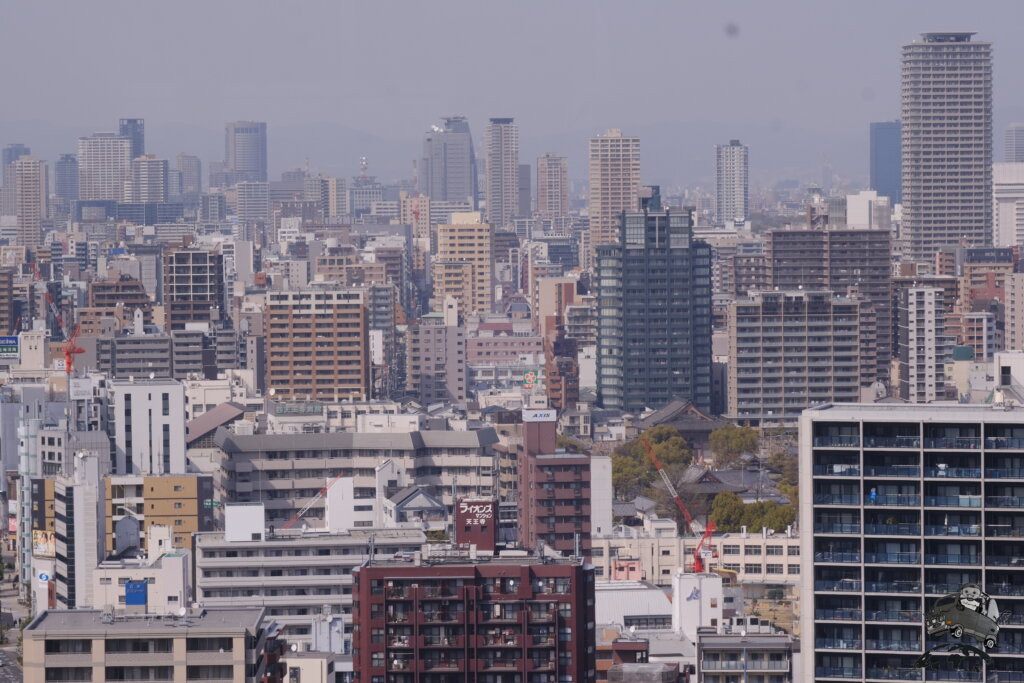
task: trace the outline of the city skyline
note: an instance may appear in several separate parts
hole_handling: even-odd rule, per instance
[[[145,51],[117,77],[120,96],[86,99],[70,113],[63,101],[83,88],[103,87],[109,80],[99,63],[163,25],[156,37],[183,27],[188,11],[159,12],[161,22],[125,12],[118,40],[102,41],[79,59],[92,76],[87,79],[57,77],[53,87],[35,97],[8,102],[0,135],[5,142],[25,141],[42,160],[54,161],[77,137],[115,128],[120,117],[135,116],[147,119],[147,151],[168,159],[181,152],[196,154],[205,162],[219,160],[223,121],[246,119],[269,122],[271,175],[306,161],[329,175],[355,175],[360,156],[368,156],[375,173],[386,180],[412,176],[410,160],[425,129],[443,115],[464,114],[480,135],[489,116],[513,115],[520,127],[521,157],[527,160],[552,151],[569,157],[575,180],[582,179],[587,138],[613,126],[649,141],[645,181],[668,185],[713,180],[714,142],[738,137],[758,152],[751,181],[815,177],[826,160],[845,178],[867,179],[867,123],[895,119],[899,112],[899,48],[923,31],[952,28],[973,31],[995,45],[996,63],[1019,63],[1023,56],[1005,16],[1010,3],[993,3],[977,8],[951,2],[926,4],[906,3],[887,11],[885,23],[878,24],[864,6],[835,8],[816,18],[793,7],[768,9],[752,3],[732,8],[695,8],[687,13],[661,2],[634,8],[626,18],[573,3],[545,10],[545,36],[535,54],[513,59],[518,42],[526,39],[531,7],[511,16],[496,46],[483,36],[491,11],[458,4],[402,11],[410,26],[459,20],[469,45],[429,44],[417,34],[391,41],[392,53],[380,59],[354,27],[385,20],[378,9],[313,7],[306,16],[322,17],[322,22],[305,22],[273,7],[239,27],[258,35],[273,30],[305,38],[313,52],[297,61],[274,42],[251,58],[260,69],[221,49],[213,36],[231,27],[229,9],[203,8],[207,19],[194,40],[209,45],[209,59],[181,57],[173,70],[154,62],[160,51]],[[57,20],[24,4],[10,11],[22,36],[48,30],[70,47],[111,30],[100,11],[71,9]],[[998,150],[1007,125],[1024,119],[1024,103],[1012,98],[1022,90],[1019,73],[995,69],[995,146]],[[350,99],[341,108],[316,83],[323,65],[354,59],[364,65],[354,85],[374,94]],[[574,44],[580,61],[566,63],[572,75],[547,86],[527,77],[536,62]],[[657,38],[684,22],[707,27],[674,47],[681,73],[675,75]],[[664,90],[670,82],[664,106],[638,109],[627,106],[626,91]],[[600,48],[614,31],[634,50],[618,65]],[[0,54],[15,54],[25,38],[0,31]],[[702,106],[672,106],[683,91],[706,92]],[[317,41],[321,26],[345,26],[346,39]],[[34,70],[12,73],[11,89],[25,90]],[[732,87],[739,81],[754,107],[736,107]],[[480,60],[450,60],[464,47],[485,55]],[[602,88],[594,81],[602,74],[618,85]],[[139,88],[123,88],[122,77],[139,79]],[[167,86],[156,89],[146,85],[145,74]],[[827,30],[835,21],[851,28],[841,33]],[[863,35],[872,35],[871,49],[864,49]],[[278,92],[272,99],[248,93]],[[584,60],[599,68],[576,69]]]

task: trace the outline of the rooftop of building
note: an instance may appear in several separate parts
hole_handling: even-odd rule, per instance
[[[939,423],[953,421],[977,421],[1015,423],[1024,420],[1024,405],[1014,404],[962,404],[954,402],[935,402],[933,403],[906,403],[895,407],[891,404],[859,403],[825,404],[814,406],[804,412],[805,416],[818,420],[836,419],[841,420],[860,419],[866,421],[903,421],[910,420]]]
[[[189,610],[186,616],[153,614],[128,615],[93,609],[47,610],[36,617],[25,629],[27,634],[38,633],[52,635],[58,634],[101,633],[107,636],[128,635],[152,635],[158,632],[170,635],[191,631],[225,632],[246,629],[255,632],[264,620],[265,607],[211,607]]]
[[[227,453],[310,450],[341,450],[345,449],[390,450],[415,450],[421,448],[482,448],[499,443],[495,429],[489,427],[471,431],[424,430],[412,432],[388,433],[368,433],[338,432],[299,434],[275,434],[237,435],[222,427],[216,431],[215,440],[218,446]]]
[[[774,648],[787,649],[792,648],[793,642],[792,637],[787,633],[765,634],[752,634],[746,635],[736,634],[703,633],[698,630],[698,640],[702,649],[715,648],[727,649],[752,648]]]
[[[366,545],[373,539],[377,547],[390,542],[411,542],[422,545],[426,540],[423,530],[411,528],[363,528],[343,530],[334,530],[322,527],[308,528],[297,528],[267,530],[263,540],[226,541],[224,531],[198,532],[194,534],[197,545],[209,545],[221,543],[246,544],[263,547],[271,543],[321,542],[328,540],[340,542],[345,541],[352,545]]]
[[[505,551],[497,556],[481,553],[471,556],[469,552],[458,550],[450,553],[430,553],[421,556],[419,565],[416,564],[415,554],[411,553],[387,559],[375,559],[366,565],[379,568],[411,568],[417,566],[426,567],[443,565],[450,568],[454,566],[471,567],[484,565],[491,566],[540,566],[544,565],[573,566],[584,566],[583,559],[578,557],[564,557],[560,555],[546,555],[542,558],[525,551]]]

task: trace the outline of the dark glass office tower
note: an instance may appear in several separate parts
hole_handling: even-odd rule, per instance
[[[138,118],[132,118],[128,119],[120,119],[118,132],[121,136],[129,138],[131,142],[131,159],[137,158],[145,154],[145,130],[144,119]]]
[[[638,412],[647,407],[658,409],[674,398],[690,399],[700,410],[711,411],[711,246],[693,238],[693,208],[675,212],[661,209],[657,188],[640,213],[624,213],[620,220],[619,243],[600,245],[597,250],[598,334],[598,398],[603,407]]]
[[[874,190],[881,196],[889,197],[892,204],[901,203],[902,196],[901,124],[899,121],[875,122],[870,124],[870,189]]]

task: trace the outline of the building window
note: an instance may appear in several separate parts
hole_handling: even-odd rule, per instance
[[[762,573],[762,566],[759,564],[744,564],[744,572],[750,574],[758,574]]]
[[[800,556],[800,549],[798,545],[792,545],[788,547],[788,556]]]
[[[767,545],[766,548],[766,555],[773,556],[781,556],[784,554],[782,545]]]
[[[760,556],[762,553],[762,547],[759,545],[749,545],[745,547],[744,555],[749,556]]]
[[[800,575],[800,565],[791,564],[787,566],[787,573],[793,575]]]
[[[768,564],[766,567],[766,574],[783,574],[783,565],[779,564]]]
[[[740,550],[738,545],[724,545],[722,551],[724,555],[740,555]]]

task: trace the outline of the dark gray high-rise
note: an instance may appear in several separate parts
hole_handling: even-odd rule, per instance
[[[138,118],[129,118],[125,119],[120,119],[118,132],[121,136],[129,138],[131,142],[131,159],[135,159],[145,154],[145,128],[144,119]]]
[[[711,246],[693,238],[693,208],[675,212],[661,209],[658,189],[644,204],[643,212],[621,214],[619,242],[597,247],[598,339],[597,376],[599,401],[602,406],[632,412],[660,408],[675,398],[690,399],[701,411],[711,410]]]
[[[263,122],[237,121],[227,123],[225,134],[225,168],[231,175],[231,184],[242,182],[267,182],[268,173],[267,150],[267,124]]]
[[[423,157],[418,167],[418,184],[420,193],[429,197],[433,201],[448,201],[469,202],[473,208],[477,208],[478,188],[478,179],[476,159],[469,124],[464,116],[444,117],[444,127],[434,126],[425,134]]]
[[[902,202],[901,122],[896,121],[870,123],[870,189],[874,190],[881,196],[888,197],[893,205]]]
[[[54,165],[54,191],[57,198],[64,200],[73,201],[79,199],[79,176],[77,156],[73,154],[62,154]]]

